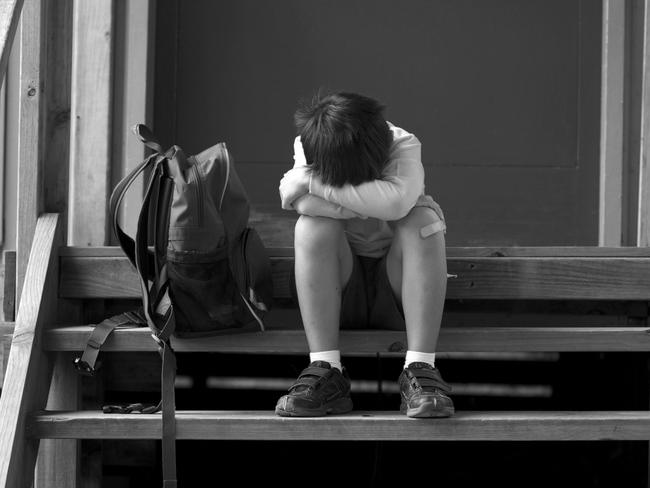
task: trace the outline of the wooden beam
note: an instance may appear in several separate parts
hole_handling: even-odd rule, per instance
[[[40,442],[35,484],[34,488],[58,488],[62,487],[71,488],[78,486],[80,449],[80,441],[73,439],[47,439]],[[56,356],[46,409],[51,410],[78,410],[81,405],[81,377],[71,366],[73,357],[69,354],[61,353]]]
[[[629,257],[650,257],[650,248],[628,247],[572,246],[563,246],[525,247],[450,247],[446,248],[447,257],[456,258],[483,257]],[[61,257],[123,257],[124,254],[118,246],[69,246],[61,248],[60,253]],[[293,257],[294,253],[293,247],[268,247],[267,252],[272,257]]]
[[[644,0],[643,54],[641,107],[640,142],[639,158],[638,162],[639,172],[638,209],[637,222],[637,246],[650,246],[650,0]]]
[[[72,28],[73,0],[48,0],[47,23],[48,40],[47,49],[47,63],[45,77],[47,100],[45,111],[45,151],[46,157],[43,168],[44,188],[44,211],[59,214],[61,231],[64,237],[67,233],[67,219],[71,126],[70,116],[71,112]]]
[[[19,120],[21,87],[20,86],[20,65],[21,37],[19,24],[15,42],[9,60],[9,64],[3,85],[6,89],[5,109],[4,158],[4,196],[3,209],[5,217],[3,223],[3,248],[7,250],[16,249],[18,234],[17,220],[18,210],[18,178],[20,126]]]
[[[16,283],[16,251],[2,251],[3,261],[2,265],[3,269],[1,288],[2,304],[1,319],[5,321],[15,321],[15,315]]]
[[[23,4],[23,0],[0,0],[0,78],[3,78],[6,74],[12,47],[21,15]]]
[[[448,259],[448,272],[458,276],[448,280],[447,299],[559,299],[650,300],[650,258],[621,257],[596,258],[592,257],[461,257]],[[84,257],[66,256],[62,258],[61,296],[68,298],[139,298],[141,292],[132,266],[125,257]],[[293,281],[293,259],[288,257],[272,259],[275,294],[277,298],[290,298],[295,296]]]
[[[45,102],[42,111],[43,154],[45,155],[41,170],[43,183],[42,196],[42,210],[59,214],[58,222],[60,236],[66,236],[70,148],[70,133],[72,42],[72,12],[73,0],[47,0],[47,11],[43,12],[43,34],[47,39],[45,61],[43,71],[44,95]],[[46,441],[40,446],[36,471],[35,488],[43,488],[64,486],[72,488],[76,486],[78,441]],[[78,380],[70,369],[68,360],[64,365],[59,357],[54,366],[54,374],[48,408],[70,409],[79,406],[73,401],[75,391],[74,386]],[[67,391],[57,390],[65,387]]]
[[[44,29],[47,3],[45,0],[27,0],[24,5],[21,26],[20,81],[18,180],[17,254],[16,303],[19,307],[26,268],[37,219],[43,208],[43,193],[42,168],[44,140],[43,135],[43,116],[45,104],[44,89],[46,54],[46,37]]]
[[[70,191],[68,241],[73,244],[90,246],[106,244],[108,236],[107,205],[110,189],[112,89],[113,25],[113,0],[96,0],[91,2],[81,1],[74,2],[73,17],[72,66],[72,102],[70,164]]]
[[[631,411],[497,412],[458,412],[453,418],[428,421],[417,421],[395,412],[363,412],[331,417],[299,418],[282,418],[269,411],[178,411],[176,415],[177,439],[267,440],[432,441],[524,441],[644,440],[650,439],[650,411]],[[117,414],[107,415],[100,411],[45,412],[33,417],[30,423],[30,435],[40,438],[161,439],[160,415],[152,414],[142,415]]]
[[[116,2],[116,27],[114,102],[114,122],[112,183],[113,187],[146,157],[146,148],[132,132],[133,124],[144,123],[151,126],[153,90],[153,65],[154,53],[152,49],[154,39],[154,4],[149,0],[142,0],[135,2]],[[120,212],[120,223],[127,233],[134,236],[143,195],[144,182],[138,181],[125,196]],[[110,237],[113,242],[118,243],[115,237],[111,232]]]
[[[9,351],[14,329],[14,323],[0,323],[0,390],[2,387],[6,370],[8,362]]]
[[[492,327],[441,327],[437,350],[441,352],[549,352],[574,351],[650,351],[650,329],[643,327]],[[283,354],[300,354],[308,352],[304,330],[269,330],[263,333],[249,330],[245,331],[229,330],[220,335],[195,339],[172,339],[173,348],[178,352],[209,352]],[[406,334],[401,331],[369,330],[342,330],[340,334],[341,350],[343,354],[405,353],[406,349]],[[101,349],[106,352],[117,351],[133,352],[158,350],[148,327],[116,330]],[[66,326],[47,330],[44,349],[54,351],[80,351],[84,349],[92,330],[91,326]],[[290,323],[288,327],[298,326]]]
[[[42,332],[56,315],[57,301],[58,258],[57,251],[61,243],[57,214],[44,214],[38,221],[26,274],[22,305],[18,312],[8,363],[3,392],[0,398],[0,487],[28,488],[32,483],[39,442],[27,438],[25,434],[25,421],[28,413],[43,408],[46,404],[51,371],[47,355],[42,351]]]
[[[7,108],[8,102],[7,98],[8,72],[9,68],[7,65],[7,70],[3,76],[0,89],[0,161],[2,161],[2,166],[0,169],[0,215],[12,215],[7,212],[5,202],[7,198],[5,186],[7,186],[5,182],[8,173],[11,173],[7,169],[9,157],[8,156],[7,131],[8,119],[9,117]],[[5,218],[0,226],[0,243],[6,250],[5,242]],[[8,242],[9,246],[13,247],[14,242]]]
[[[599,246],[616,246],[622,244],[623,178],[623,145],[625,64],[625,2],[618,0],[603,0],[601,99],[600,179],[599,216]]]

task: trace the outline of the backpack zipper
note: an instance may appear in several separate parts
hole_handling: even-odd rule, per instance
[[[229,182],[230,170],[230,159],[228,151],[226,147],[225,143],[222,143],[221,148],[222,152],[224,155],[226,163],[226,177],[221,196],[219,203],[219,212],[221,212],[222,205],[225,195],[227,187]]]
[[[246,228],[242,235],[242,244],[240,248],[241,250],[242,263],[244,264],[244,268],[245,284],[244,289],[248,292],[250,285],[251,279],[250,279],[246,256],[246,248],[249,232],[249,228]]]
[[[241,253],[243,266],[244,268],[245,284],[244,289],[246,294],[250,294],[252,293],[250,272],[246,257],[246,250],[250,229],[251,228],[246,228],[242,235]],[[259,315],[255,311],[254,307],[251,305],[252,297],[244,295],[240,290],[240,294],[246,306],[260,327],[261,331],[265,331],[265,327],[263,322]]]
[[[199,227],[203,226],[204,214],[203,203],[204,205],[203,190],[203,186],[201,176],[198,167],[198,163],[195,157],[193,156],[188,159],[192,162],[191,170],[193,174],[196,181],[195,189],[195,193],[197,213],[197,224]]]

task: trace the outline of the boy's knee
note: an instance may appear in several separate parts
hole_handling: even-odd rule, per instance
[[[414,207],[407,215],[395,223],[395,231],[397,235],[404,236],[417,236],[420,238],[425,239],[446,229],[445,223],[433,209],[426,207]]]
[[[298,219],[295,226],[294,241],[294,246],[304,248],[315,248],[317,249],[337,245],[340,241],[343,230],[343,224],[340,220],[324,217],[314,217],[305,215],[301,215]]]

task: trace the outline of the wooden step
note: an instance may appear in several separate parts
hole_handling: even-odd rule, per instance
[[[550,440],[580,441],[593,440],[650,440],[650,411],[529,411],[459,412],[450,419],[411,419],[396,412],[355,412],[345,415],[314,418],[285,418],[276,416],[272,411],[177,411],[177,438],[203,440],[319,440],[450,441],[455,440],[478,441],[517,441]],[[74,412],[40,412],[28,421],[28,434],[35,438],[112,439],[161,439],[161,414],[105,414],[100,411],[78,411]]]
[[[650,351],[650,329],[645,327],[442,327],[437,351],[444,352],[527,352],[596,351]],[[173,346],[177,352],[214,352],[280,354],[307,353],[307,345],[304,332],[300,330],[271,330],[264,332],[228,332],[223,335],[193,339],[172,339]],[[400,331],[360,330],[346,330],[341,332],[341,349],[343,353],[364,353],[389,352],[399,353],[405,351],[406,335]],[[68,326],[46,330],[44,349],[54,351],[82,351],[93,328],[88,326]],[[148,328],[117,329],[103,346],[101,351],[156,351],[157,347],[151,336]]]
[[[457,276],[448,281],[447,299],[531,299],[562,300],[571,299],[624,300],[650,300],[650,258],[647,250],[637,251],[627,248],[607,249],[598,255],[588,248],[579,248],[556,256],[545,254],[507,256],[507,251],[495,251],[490,255],[475,255],[486,250],[480,247],[478,252],[469,248],[449,248],[448,253],[448,272]],[[120,249],[115,247],[98,248],[61,248],[61,276],[59,294],[61,298],[139,298],[141,291],[133,268]],[[272,256],[274,291],[277,298],[295,298],[295,285],[293,281],[293,257],[285,250],[270,249]]]

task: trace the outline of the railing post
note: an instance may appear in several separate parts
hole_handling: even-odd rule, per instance
[[[44,74],[46,43],[44,32],[44,20],[46,5],[45,0],[27,0],[24,5],[21,26],[19,131],[18,144],[18,206],[17,225],[16,304],[19,309],[21,295],[37,218],[43,209],[43,184],[42,180],[43,146],[44,82]]]
[[[113,27],[113,0],[95,0],[91,1],[75,1],[73,12],[72,87],[72,104],[70,162],[70,192],[68,241],[70,245],[99,246],[108,244],[108,229],[107,196],[110,192],[110,184],[113,75],[112,70],[114,32]]]
[[[625,2],[618,0],[604,0],[603,5],[601,111],[600,170],[599,246],[620,246],[622,241],[623,195],[623,186],[624,92],[626,78],[625,65]]]

